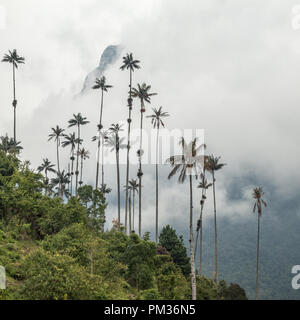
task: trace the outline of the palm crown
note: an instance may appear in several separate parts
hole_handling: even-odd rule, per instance
[[[4,151],[7,154],[15,153],[15,154],[20,152],[23,148],[20,144],[22,143],[20,142],[15,142],[13,138],[9,138],[7,135],[5,136],[0,137],[1,142],[0,145],[0,150]]]
[[[9,50],[9,54],[5,54],[2,60],[2,62],[6,62],[11,63],[13,64],[15,68],[18,68],[18,64],[24,64],[25,62],[25,58],[18,55],[16,49],[15,49],[12,51]]]
[[[57,125],[56,128],[51,128],[52,132],[53,133],[49,134],[49,138],[48,141],[52,140],[53,139],[58,142],[59,145],[60,143],[60,138],[66,136],[63,133],[65,130],[61,128]]]
[[[257,211],[255,210],[257,209],[259,215],[263,214],[262,213],[262,203],[265,207],[267,206],[266,202],[262,199],[262,197],[264,194],[263,189],[260,187],[258,187],[253,189],[253,193],[252,195],[254,200],[255,198],[255,203],[253,208],[253,212]]]
[[[138,193],[138,190],[139,184],[138,184],[136,179],[132,179],[130,180],[129,181],[129,190],[133,190],[131,191],[136,192]]]
[[[211,184],[213,183],[208,183],[206,177],[205,179],[205,175],[201,173],[200,178],[200,183],[199,181],[198,188],[200,188],[206,190],[213,185]]]
[[[65,135],[64,137],[65,139],[62,143],[62,147],[65,147],[63,148],[70,146],[71,148],[71,153],[73,152],[75,148],[77,143],[78,143],[78,137],[77,139],[75,133],[70,133],[69,135]],[[80,144],[82,143],[82,139],[79,140]]]
[[[162,107],[158,108],[160,109],[152,108],[154,114],[147,116],[147,118],[151,118],[151,122],[154,128],[159,128],[160,126],[164,127],[164,121],[163,123],[162,118],[167,117],[169,116],[168,112],[164,112],[162,111]]]
[[[199,167],[203,167],[203,158],[205,157],[199,155],[200,150],[206,147],[204,144],[197,146],[197,138],[193,139],[189,144],[186,143],[184,138],[182,137],[179,143],[182,148],[182,154],[173,156],[165,161],[170,164],[173,168],[168,177],[169,180],[171,178],[181,169],[178,179],[178,183],[184,183],[187,175],[191,175],[193,171],[196,177],[198,176],[198,171]]]
[[[78,151],[80,152],[78,152],[80,157],[81,157],[85,160],[89,158],[89,153],[90,155],[89,151],[84,148],[83,148]]]
[[[127,55],[123,57],[123,64],[120,68],[122,71],[126,69],[128,70],[129,69],[134,72],[134,69],[140,69],[139,63],[141,62],[138,60],[134,60],[133,58],[133,54],[131,53],[128,54],[125,54]]]
[[[100,78],[96,78],[95,83],[95,85],[91,88],[96,89],[100,89],[107,92],[109,90],[106,90],[113,87],[112,85],[108,85],[106,84],[106,80],[105,76],[103,76],[99,79]]]
[[[69,125],[68,127],[78,126],[87,124],[90,122],[86,120],[87,118],[82,116],[81,113],[76,114],[78,115],[73,114],[73,119],[71,119],[68,121]]]
[[[150,103],[151,99],[151,96],[157,95],[157,93],[149,93],[149,91],[151,88],[151,86],[146,84],[146,83],[141,84],[143,85],[137,84],[137,88],[133,88],[132,91],[132,97],[137,98],[139,98],[141,102],[141,110],[143,113],[144,109],[144,102]]]
[[[221,169],[227,164],[219,163],[219,161],[221,157],[215,157],[212,155],[205,158],[205,167],[208,171],[213,172],[211,171],[216,171]]]
[[[55,165],[51,163],[48,159],[48,158],[44,159],[43,158],[43,162],[37,169],[37,171],[40,172],[45,171],[45,173],[50,172],[56,172],[55,168],[54,170]]]

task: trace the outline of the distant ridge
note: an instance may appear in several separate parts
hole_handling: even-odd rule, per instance
[[[114,64],[118,59],[123,49],[124,48],[119,45],[109,45],[102,53],[98,67],[92,71],[86,76],[81,93],[82,94],[86,93],[94,84],[96,78],[99,78],[104,75],[105,72],[109,66]]]

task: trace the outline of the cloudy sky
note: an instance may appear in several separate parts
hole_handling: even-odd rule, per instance
[[[172,115],[165,121],[169,129],[204,129],[207,152],[222,156],[227,165],[218,175],[218,203],[220,214],[233,219],[253,219],[251,212],[251,189],[256,185],[265,185],[266,199],[289,197],[296,194],[300,184],[298,139],[299,135],[300,99],[300,30],[295,25],[298,1],[280,0],[205,0],[201,1],[153,0],[138,1],[134,0],[75,0],[71,1],[45,0],[0,0],[0,12],[7,18],[0,31],[0,51],[1,57],[9,49],[17,48],[20,54],[26,56],[26,64],[21,66],[17,75],[18,119],[18,138],[24,147],[23,158],[30,160],[34,168],[46,157],[55,162],[55,145],[46,141],[51,128],[57,124],[64,127],[73,113],[81,112],[92,122],[82,130],[87,146],[91,153],[91,159],[86,163],[85,180],[90,183],[94,183],[95,167],[95,146],[89,140],[94,135],[99,111],[99,93],[91,92],[84,97],[74,98],[81,90],[85,76],[99,64],[101,54],[108,45],[119,44],[124,45],[124,53],[133,52],[135,57],[141,61],[142,69],[134,74],[134,83],[145,81],[151,84],[153,91],[159,94],[151,99],[154,107],[162,106]],[[169,168],[162,167],[160,177],[162,187],[160,204],[161,220],[162,224],[172,221],[185,221],[188,208],[188,185],[179,186],[166,178]],[[104,126],[127,119],[126,101],[128,86],[128,73],[119,71],[121,58],[106,74],[109,83],[115,87],[105,96]],[[0,134],[12,134],[12,94],[11,71],[8,65],[0,63]],[[145,171],[143,200],[144,229],[151,229],[154,221],[154,167],[148,166]],[[113,166],[107,166],[106,171],[107,183],[115,190],[115,171]],[[108,209],[108,221],[116,216],[116,196],[114,191],[110,196],[111,204]],[[138,125],[139,114],[136,108],[134,112],[134,126]],[[136,173],[136,167],[131,167],[132,178]],[[196,202],[201,191],[196,191]],[[121,170],[124,185],[124,168]],[[146,122],[146,127],[150,128],[150,122]],[[147,115],[152,111],[148,106]],[[62,153],[67,159],[67,151]]]

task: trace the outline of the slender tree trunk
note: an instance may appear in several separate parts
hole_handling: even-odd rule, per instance
[[[132,224],[132,230],[135,231],[135,192],[133,189],[133,217],[132,221],[133,219]]]
[[[79,180],[80,184],[82,182],[83,174],[83,158],[81,155],[81,161],[80,176],[80,182]]]
[[[99,170],[100,154],[100,142],[102,122],[103,104],[103,90],[101,90],[101,106],[100,111],[99,128],[98,146],[97,149],[97,159],[96,176],[96,189],[98,189],[99,174]],[[103,185],[103,180],[102,183]]]
[[[192,175],[190,175],[190,255],[191,271],[191,275],[192,295],[192,300],[196,300],[196,275],[195,266],[194,251],[194,247],[193,228],[193,205],[192,186]]]
[[[158,123],[157,131],[156,148],[156,245],[158,242],[158,162],[159,138],[159,125]]]
[[[212,171],[213,185],[213,191],[214,209],[214,223],[215,241],[215,282],[217,285],[218,281],[218,255],[217,238],[217,221],[216,204],[215,186],[215,180],[214,171]]]
[[[16,87],[15,70],[15,66],[13,62],[13,100],[14,116],[14,138],[15,146],[17,141],[16,132],[16,108],[17,104],[16,95]]]
[[[200,277],[202,274],[202,263],[203,247],[203,203],[201,207],[200,222],[200,255],[199,253],[200,257],[200,262],[199,271]]]
[[[71,158],[72,156],[71,169],[71,189],[70,191],[72,197],[73,194],[73,182],[74,166],[74,150],[72,150],[72,154]]]
[[[131,234],[132,230],[132,226],[131,211],[131,197],[132,191],[130,191],[129,196],[129,234]]]
[[[57,162],[58,174],[60,174],[60,170],[59,155],[59,140],[58,139],[60,138],[57,138]]]
[[[256,270],[256,300],[260,299],[259,298],[259,255],[260,237],[260,215],[258,212],[258,223],[257,240],[257,253]]]
[[[138,173],[139,179],[139,236],[141,239],[142,219],[141,209],[142,197],[142,137],[143,119],[143,111],[142,113],[143,105],[143,101],[141,104],[141,111],[140,130],[140,146],[139,165],[139,169]]]
[[[68,183],[68,190],[70,193],[70,163],[68,163],[68,172],[69,176]]]
[[[102,189],[104,189],[104,183],[105,185],[104,180],[104,137],[102,137],[102,143],[101,150],[102,158],[101,163],[102,161],[101,165],[102,175],[102,181],[101,186],[102,184]]]
[[[119,159],[119,151],[117,146],[116,152],[116,156],[117,172],[117,184],[118,200],[118,229],[120,226],[120,176]]]
[[[126,175],[126,181],[125,194],[126,192],[125,199],[125,221],[127,220],[128,202],[128,192],[129,172],[129,168],[130,164],[129,160],[130,148],[130,140],[131,122],[132,102],[132,71],[130,68],[130,80],[129,89],[130,87],[129,94],[129,99],[128,103],[129,107],[129,115],[127,120],[128,122],[128,131],[127,150],[127,156]],[[125,232],[127,235],[127,226],[125,222]]]
[[[78,194],[78,183],[79,167],[79,156],[80,140],[80,125],[78,125],[78,138],[77,149],[76,166],[76,173],[75,171],[76,177],[76,197]]]

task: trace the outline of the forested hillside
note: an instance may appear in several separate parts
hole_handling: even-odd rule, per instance
[[[42,175],[30,170],[30,163],[21,163],[14,155],[0,151],[0,264],[6,268],[7,286],[6,290],[0,290],[0,299],[191,299],[189,260],[183,238],[178,236],[175,230],[167,225],[161,232],[158,245],[151,241],[147,232],[141,240],[133,231],[129,237],[116,225],[110,230],[105,229],[105,210],[107,203],[103,193],[88,186],[82,186],[78,191],[79,197],[71,197],[67,200],[47,193],[47,181]],[[244,291],[236,284],[227,285],[223,280],[217,285],[211,279],[197,276],[197,299],[246,299]]]

